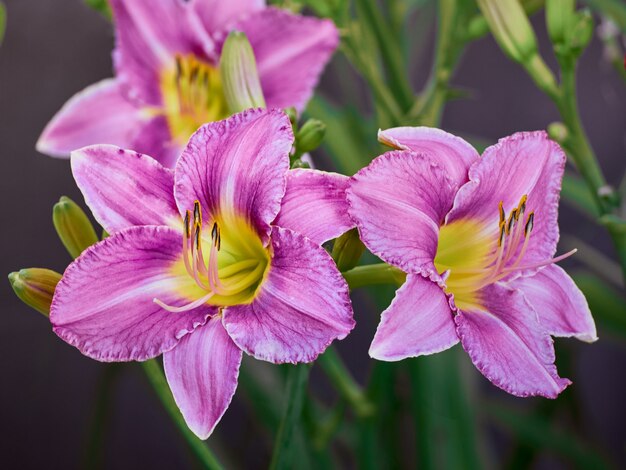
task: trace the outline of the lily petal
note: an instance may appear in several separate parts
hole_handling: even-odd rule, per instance
[[[397,361],[405,358],[436,353],[448,349],[459,342],[455,329],[453,315],[446,295],[438,284],[420,275],[408,274],[405,284],[397,291],[394,299],[388,308],[382,313],[379,325],[369,351],[370,356],[375,359],[389,361]]]
[[[459,137],[436,128],[424,127],[397,127],[378,131],[378,138],[380,142],[400,150],[411,150],[417,153],[424,153],[431,159],[442,165],[447,171],[448,177],[460,186],[468,180],[468,168],[481,157],[474,147],[463,139]]]
[[[454,207],[447,217],[448,223],[462,219],[471,219],[481,221],[491,227],[495,240],[498,234],[499,214],[498,205],[501,200],[507,215],[517,206],[524,195],[528,196],[525,214],[534,213],[534,225],[526,252],[519,266],[546,261],[554,255],[559,235],[557,220],[559,195],[566,157],[561,148],[542,131],[518,133],[502,139],[495,145],[485,150],[482,157],[469,170],[469,182],[460,188],[454,203]]]
[[[164,67],[174,65],[174,54],[194,54],[202,57],[205,49],[211,48],[203,43],[203,38],[191,16],[191,11],[183,0],[110,0],[116,32],[116,48],[113,56],[117,75],[132,91],[134,97],[146,103],[156,105],[161,103],[159,84],[159,75]]]
[[[271,231],[270,224],[279,212],[281,200],[284,194],[289,163],[289,155],[293,142],[291,124],[286,114],[280,110],[246,110],[225,120],[205,125],[193,135],[178,161],[175,172],[175,196],[181,214],[194,207],[194,201],[199,200],[205,210],[204,216],[208,221],[212,216],[233,214],[245,218],[265,240]]]
[[[308,169],[295,169],[288,172],[286,191],[282,201],[281,209],[274,224],[297,232],[309,238],[320,245],[326,241],[335,238],[354,227],[354,223],[348,215],[348,205],[345,192],[348,186],[349,178],[343,175]]]
[[[173,195],[174,179],[173,172],[163,167],[151,157],[109,145],[96,145],[72,152],[71,162],[73,175],[95,218],[110,234],[126,228],[138,225],[169,225],[180,230],[181,221]]]
[[[264,9],[266,4],[265,0],[190,0],[190,7],[196,12],[205,28],[210,35],[218,33],[231,25],[234,21],[259,10]]]
[[[121,90],[120,84],[114,79],[106,79],[88,87],[75,95],[68,101],[46,126],[36,145],[37,151],[55,157],[68,158],[71,151],[78,149],[87,145],[102,143],[108,143],[125,147],[130,147],[137,135],[150,120],[143,111],[126,99]]]
[[[274,227],[271,238],[273,257],[266,277],[251,304],[229,307],[224,310],[223,319],[224,326],[235,343],[247,353],[257,358],[275,363],[296,363],[313,361],[334,339],[342,339],[355,327],[347,284],[325,250],[310,240],[288,229]]]
[[[339,34],[332,21],[297,15],[275,8],[267,8],[250,15],[235,24],[234,28],[246,34],[254,51],[259,75],[265,99],[268,107],[284,108],[293,106],[301,112],[310,98],[322,72],[339,42]],[[286,75],[289,79],[285,80]]]
[[[461,311],[455,317],[457,332],[462,344],[474,364],[493,384],[514,395],[523,397],[539,395],[553,399],[572,382],[566,379],[559,377],[554,363],[555,357],[552,339],[539,322],[536,312],[519,291],[499,284],[493,284],[483,290],[485,310]]]
[[[189,428],[201,439],[207,439],[227,409],[237,388],[237,379],[242,358],[242,352],[229,337],[222,325],[220,316],[212,317],[205,325],[182,338],[176,347],[162,356],[166,377],[176,402]]]
[[[421,272],[436,273],[433,262],[438,244],[439,228],[454,199],[455,190],[450,180],[446,175],[446,170],[423,155],[407,151],[392,151],[376,158],[372,163],[352,177],[347,193],[347,198],[350,206],[349,213],[355,221],[364,244],[375,254],[385,261],[398,267],[407,272],[417,273]]]
[[[216,308],[205,306],[180,314],[174,314],[163,309],[152,301],[156,297],[171,306],[189,302],[178,294],[178,284],[183,281],[171,273],[172,265],[179,259],[182,247],[181,234],[166,227],[130,227],[89,248],[67,268],[62,279],[57,286],[51,307],[50,319],[55,333],[64,340],[79,349],[84,355],[100,361],[113,362],[150,359],[172,349],[183,336],[205,323],[209,315],[216,313]]]
[[[592,342],[598,339],[595,324],[586,300],[583,294],[571,278],[563,269],[556,265],[550,265],[540,270],[532,276],[519,278],[510,283],[511,287],[519,289],[537,312],[541,324],[552,336],[567,337],[575,337],[583,341]]]

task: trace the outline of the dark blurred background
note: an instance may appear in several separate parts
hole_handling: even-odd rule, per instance
[[[0,374],[0,468],[76,468],[83,465],[88,448],[98,387],[107,374],[114,373],[110,412],[106,413],[103,460],[105,468],[193,468],[193,459],[152,391],[139,366],[132,363],[113,370],[84,357],[53,334],[46,319],[20,302],[6,281],[0,284]],[[68,98],[89,84],[112,75],[110,54],[113,44],[112,25],[80,0],[7,0],[8,23],[6,38],[0,49],[0,133],[1,197],[3,210],[1,272],[7,274],[22,267],[48,267],[61,272],[71,260],[54,233],[50,209],[62,194],[84,203],[72,179],[68,161],[49,158],[35,152],[35,143],[45,124]],[[490,37],[470,44],[452,83],[471,92],[471,98],[449,103],[442,122],[445,130],[492,141],[515,131],[541,129],[559,117],[551,103],[540,93],[519,67],[506,59]],[[600,341],[590,346],[573,340],[557,340],[557,346],[576,356],[575,367],[567,373],[574,383],[567,393],[577,394],[580,438],[624,468],[626,464],[626,347],[600,329]],[[626,85],[602,58],[602,46],[596,38],[582,58],[579,74],[581,115],[609,182],[617,186],[626,168]],[[236,467],[263,468],[268,462],[270,437],[254,424],[244,393],[240,390],[209,444],[224,461]],[[372,365],[366,354],[377,320],[377,311],[357,310],[358,327],[338,348],[359,381],[364,382]],[[573,234],[610,255],[612,251],[603,231],[564,204],[561,211],[561,233]],[[521,409],[541,405],[539,399],[519,400],[507,396],[488,383],[467,361],[467,374],[485,398],[505,401]],[[416,89],[424,83],[430,67],[434,20],[432,16],[413,19],[420,28],[430,28],[423,56],[411,63]],[[479,420],[486,437],[484,452],[499,461],[512,444],[506,433]],[[339,67],[345,71],[345,64],[335,62],[325,73],[319,92],[341,106],[347,103],[338,81]],[[533,20],[546,58],[554,65],[541,14]],[[555,456],[543,455],[536,464],[542,468],[568,468]],[[333,399],[322,376],[314,369],[312,387]],[[355,93],[357,108],[369,112],[364,93]],[[355,299],[361,304],[367,293],[358,293]],[[324,168],[326,160],[322,154],[317,161]],[[345,466],[356,465],[346,456]],[[575,260],[565,267],[576,267]],[[284,391],[276,387],[277,397]]]

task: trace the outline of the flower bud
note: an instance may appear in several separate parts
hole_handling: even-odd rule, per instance
[[[254,52],[245,34],[234,30],[228,36],[224,44],[220,60],[220,70],[225,98],[231,112],[236,113],[249,108],[265,108],[266,106],[258,74]]]
[[[339,237],[335,240],[332,252],[332,256],[339,270],[343,272],[353,268],[357,265],[365,249],[365,247],[359,237],[357,229],[352,229]]]
[[[594,23],[591,13],[586,9],[578,12],[574,15],[571,27],[568,31],[567,38],[567,45],[574,56],[579,56],[587,46],[593,37]]]
[[[98,242],[98,238],[93,226],[85,213],[77,204],[64,195],[53,208],[53,223],[60,239],[67,250],[73,258],[77,257],[88,247]]]
[[[575,0],[546,0],[545,10],[546,18],[546,23],[551,42],[556,46],[564,43],[569,29],[573,22],[575,4]]]
[[[568,136],[568,129],[563,123],[559,122],[553,122],[548,125],[547,130],[549,137],[553,140],[560,144],[562,144],[567,140]]]
[[[23,302],[46,316],[49,316],[50,307],[56,286],[61,278],[60,274],[51,270],[40,268],[31,268],[27,269],[23,269],[18,272],[13,272],[8,275],[9,280],[15,293]]]
[[[326,130],[326,126],[323,122],[316,119],[308,119],[298,131],[295,138],[297,153],[302,154],[314,150],[322,143]]]
[[[526,62],[532,57],[537,54],[537,40],[531,25],[525,12],[518,0],[478,0],[479,7],[489,26],[496,40],[505,53],[513,60],[520,63]]]

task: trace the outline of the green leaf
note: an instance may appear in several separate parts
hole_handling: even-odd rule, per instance
[[[4,4],[0,2],[0,46],[2,43],[4,38],[6,27],[6,8]]]
[[[586,272],[573,272],[572,277],[587,299],[591,312],[598,323],[599,329],[620,335],[622,339],[626,339],[626,297],[618,291],[605,282]]]
[[[302,418],[302,412],[307,385],[309,372],[309,365],[304,364],[290,366],[287,382],[287,394],[283,417],[280,426],[275,442],[275,445],[270,466],[270,470],[279,470],[297,467],[294,458],[294,439],[299,433],[299,428]]]
[[[376,147],[375,132],[369,135],[363,130],[363,117],[358,115],[356,111],[349,108],[339,108],[319,96],[315,96],[310,102],[307,109],[307,115],[317,118],[326,124],[326,137],[322,146],[329,154],[338,171],[348,175],[352,175],[369,163],[376,154],[370,147]]]
[[[577,468],[602,469],[611,468],[604,457],[576,436],[555,427],[545,417],[514,410],[500,404],[488,403],[484,407],[485,412],[497,423],[510,431],[521,441],[537,448],[552,452],[566,458]]]
[[[112,14],[110,6],[107,0],[84,0],[86,4],[103,15],[110,20],[112,18]]]
[[[571,205],[593,219],[596,219],[600,215],[594,199],[586,183],[579,177],[570,173],[566,173],[563,178],[561,193],[564,201]]]

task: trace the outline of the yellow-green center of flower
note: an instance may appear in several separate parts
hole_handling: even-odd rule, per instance
[[[202,125],[208,122],[220,120],[228,116],[227,106],[218,69],[191,54],[186,56],[176,55],[175,66],[165,69],[161,75],[161,89],[164,111],[171,134],[178,143],[185,144],[190,136]]]
[[[187,210],[183,225],[183,247],[181,259],[173,265],[171,274],[180,281],[180,295],[191,302],[182,306],[170,306],[155,298],[155,302],[169,311],[178,312],[190,310],[204,304],[208,304],[222,307],[250,303],[254,298],[267,273],[270,261],[270,252],[263,244],[257,233],[244,218],[232,214],[216,216],[210,224],[203,224],[200,203],[195,201],[193,213]]]
[[[534,220],[534,211],[525,216],[527,196],[523,195],[517,207],[507,217],[503,208],[503,202],[499,203],[499,224],[496,232],[483,222],[468,219],[455,221],[441,227],[437,252],[434,262],[439,273],[450,271],[446,281],[446,292],[454,295],[456,306],[461,309],[482,309],[480,292],[483,287],[503,279],[515,270],[524,269],[519,264],[527,249]]]

